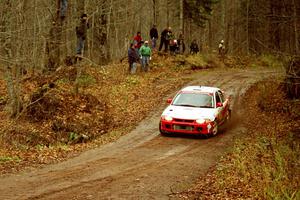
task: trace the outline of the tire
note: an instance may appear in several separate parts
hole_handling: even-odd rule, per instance
[[[231,110],[229,109],[227,113],[226,120],[225,118],[225,123],[228,123],[231,119]]]
[[[161,135],[163,136],[167,136],[168,134],[165,132],[161,130],[161,123],[159,123],[159,130]]]
[[[219,130],[219,128],[216,122],[215,123],[215,124],[212,132],[208,134],[208,137],[213,137],[217,135]]]
[[[218,134],[219,128],[217,124],[215,122],[215,125],[211,134],[212,136],[216,136]]]

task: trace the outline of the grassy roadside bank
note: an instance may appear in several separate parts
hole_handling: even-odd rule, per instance
[[[41,74],[23,77],[21,81],[21,97],[25,108],[17,120],[9,118],[6,105],[7,98],[4,78],[0,82],[0,119],[0,174],[15,172],[31,167],[35,167],[61,161],[67,158],[75,156],[81,152],[116,140],[123,135],[127,133],[152,111],[157,109],[161,104],[166,96],[191,81],[196,71],[192,70],[190,66],[181,64],[176,57],[170,57],[163,55],[154,55],[152,62],[151,71],[147,73],[139,72],[135,75],[129,75],[127,62],[111,64],[103,67],[86,65],[82,65],[82,73],[77,82],[79,86],[79,94],[74,94],[74,85],[76,77],[76,68],[71,66],[61,68],[51,76]],[[50,88],[49,83],[54,87]]]
[[[281,80],[273,80],[258,83],[250,88],[244,98],[244,124],[248,130],[246,135],[236,140],[230,153],[223,157],[220,162],[205,175],[198,180],[194,188],[179,195],[182,199],[281,199],[300,199],[300,122],[300,101],[288,100],[285,95],[282,86]]]
[[[21,97],[25,108],[17,120],[8,118],[6,107],[7,98],[5,85],[5,81],[0,79],[0,174],[5,174],[22,170],[28,167],[34,167],[57,162],[76,155],[81,152],[116,140],[124,134],[128,133],[137,123],[143,119],[152,111],[157,109],[166,96],[192,80],[196,74],[205,73],[212,68],[219,68],[226,71],[237,69],[254,68],[258,66],[273,67],[274,63],[269,57],[260,59],[246,58],[227,58],[225,63],[220,62],[215,55],[198,55],[187,59],[183,56],[171,57],[164,55],[154,55],[151,70],[148,74],[140,72],[135,75],[128,75],[126,61],[104,67],[83,65],[82,73],[77,82],[79,86],[79,94],[74,94],[74,84],[76,77],[76,67],[63,67],[51,76],[40,74],[23,77],[21,81]],[[52,82],[53,88],[47,86]]]

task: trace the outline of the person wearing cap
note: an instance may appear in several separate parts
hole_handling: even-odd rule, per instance
[[[156,42],[158,38],[158,32],[155,24],[154,24],[150,31],[150,36],[152,43],[152,49],[156,50]]]
[[[149,63],[151,59],[151,48],[149,46],[149,42],[147,41],[146,40],[139,50],[139,53],[141,57],[141,60],[142,70],[146,72],[149,70]]]
[[[225,53],[225,49],[224,40],[221,40],[219,44],[219,49],[218,47],[219,51],[219,55],[223,55]]]
[[[128,57],[129,67],[129,71],[131,74],[135,74],[136,73],[137,65],[138,60],[139,62],[139,57],[137,53],[133,43],[132,44],[131,42],[130,47],[128,50]]]
[[[79,25],[77,26],[76,27],[77,44],[76,53],[77,55],[82,56],[83,54],[83,53],[85,42],[87,35],[87,29],[89,28],[88,17],[87,19],[87,14],[82,14],[81,16]]]

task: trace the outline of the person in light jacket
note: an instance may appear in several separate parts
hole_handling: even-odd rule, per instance
[[[149,65],[151,58],[151,48],[149,46],[149,42],[147,41],[145,41],[143,45],[141,47],[139,51],[139,53],[141,57],[142,70],[146,72],[149,71]]]

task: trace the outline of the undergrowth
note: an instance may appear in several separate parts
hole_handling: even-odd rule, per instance
[[[6,99],[4,81],[0,79],[0,96],[0,115],[1,119],[0,124],[0,174],[18,170],[27,166],[45,164],[60,160],[84,149],[92,148],[114,140],[128,132],[140,121],[144,118],[161,103],[166,94],[175,90],[191,80],[188,76],[184,78],[183,73],[189,74],[190,69],[186,68],[172,69],[174,58],[167,57],[162,61],[154,55],[150,73],[142,73],[139,67],[137,74],[133,75],[128,74],[128,63],[124,62],[101,67],[97,67],[81,64],[81,75],[77,76],[77,69],[73,66],[59,68],[55,73],[48,75],[40,74],[26,77],[21,81],[22,89],[23,110],[15,121],[8,118],[1,104]],[[78,84],[78,94],[74,93],[74,83]],[[10,159],[16,157],[20,159]]]
[[[233,149],[228,155],[224,156],[216,167],[211,169],[208,175],[201,177],[196,186],[188,192],[180,194],[181,198],[198,199],[264,199],[293,200],[300,199],[300,133],[300,114],[299,110],[300,106],[300,102],[287,100],[279,80],[274,79],[273,81],[261,82],[251,87],[245,96],[243,105],[246,105],[244,109],[248,116],[244,120],[248,132],[235,141]]]

